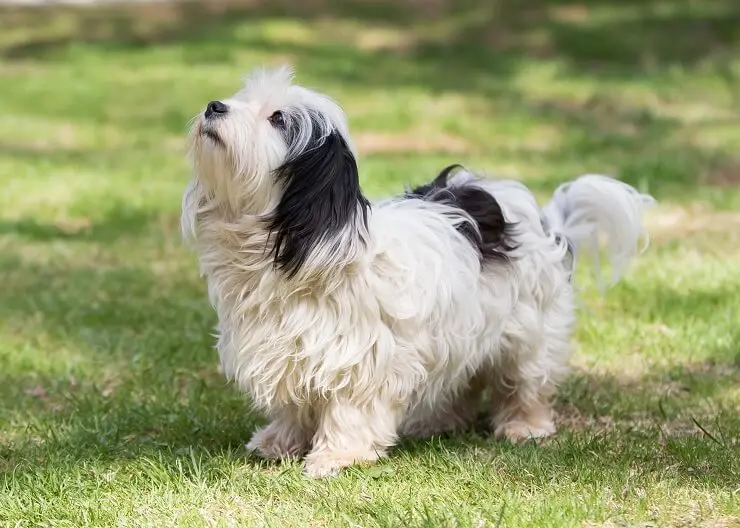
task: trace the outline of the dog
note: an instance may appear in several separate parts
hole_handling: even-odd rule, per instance
[[[491,391],[490,418],[495,436],[515,441],[546,436],[555,432],[549,398],[567,371],[571,333],[575,317],[571,256],[605,233],[616,270],[637,254],[643,234],[642,211],[653,200],[618,180],[587,174],[559,188],[543,209],[521,182],[488,180],[459,167],[446,168],[433,182],[372,205],[360,191],[356,152],[342,108],[329,97],[293,83],[290,68],[254,70],[241,90],[227,100],[212,101],[195,117],[189,134],[194,175],[184,194],[181,219],[184,236],[196,250],[211,302],[218,314],[217,345],[223,373],[251,397],[252,404],[269,418],[268,425],[255,431],[246,448],[266,459],[303,458],[305,474],[314,477],[333,475],[346,466],[377,461],[403,436],[418,437],[458,430],[471,425],[482,392]]]

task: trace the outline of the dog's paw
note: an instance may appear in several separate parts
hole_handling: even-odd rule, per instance
[[[273,422],[269,425],[254,432],[250,440],[245,446],[247,450],[262,458],[274,460],[297,459],[303,456],[308,450],[310,446],[310,438],[302,431],[287,428],[285,425]]]
[[[363,453],[353,452],[348,453],[342,452],[336,452],[320,451],[311,453],[306,456],[304,464],[304,472],[308,477],[317,478],[332,477],[338,475],[341,469],[357,464],[367,465],[377,461],[381,454],[375,451]]]
[[[512,421],[495,427],[494,432],[494,436],[498,438],[503,438],[515,444],[524,441],[532,439],[542,439],[556,433],[556,427],[552,421],[542,422],[535,424],[531,424],[521,421]]]

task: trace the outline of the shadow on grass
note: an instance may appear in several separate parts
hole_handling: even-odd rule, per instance
[[[177,403],[159,395],[157,401],[133,402],[131,397],[105,397],[90,392],[76,395],[67,409],[31,420],[24,432],[25,438],[0,443],[0,488],[20,490],[31,485],[30,480],[65,468],[76,473],[76,468],[93,466],[103,473],[109,468],[118,470],[141,459],[152,461],[171,478],[198,479],[213,485],[224,479],[224,466],[247,466],[267,472],[265,479],[277,481],[285,467],[261,461],[247,454],[243,446],[260,420],[246,412],[244,403],[219,384],[203,383],[185,393],[190,400]],[[542,445],[531,443],[512,445],[493,439],[485,430],[418,441],[402,440],[384,465],[390,467],[388,474],[359,469],[349,471],[352,479],[404,479],[404,475],[395,469],[398,463],[408,462],[415,471],[463,476],[475,471],[506,476],[514,487],[541,486],[554,480],[577,481],[599,487],[611,484],[615,478],[636,484],[644,478],[647,483],[664,480],[678,484],[694,481],[715,489],[735,490],[740,448],[736,441],[740,423],[731,408],[715,416],[696,416],[695,427],[679,430],[670,422],[656,418],[645,419],[636,427],[630,422],[616,422],[612,428],[561,426],[557,435]],[[626,390],[617,384],[614,390]]]
[[[36,465],[36,456],[76,461],[99,459],[114,460],[167,452],[174,456],[192,444],[213,451],[230,446],[237,448],[247,437],[254,424],[245,401],[216,372],[217,358],[213,349],[212,331],[215,320],[200,282],[140,267],[108,266],[94,262],[87,266],[71,266],[66,263],[33,264],[3,255],[0,270],[6,281],[0,293],[0,321],[9,346],[38,352],[4,357],[0,377],[0,419],[8,425],[19,419],[27,423],[21,434],[1,436],[0,453],[2,471],[17,470],[13,465],[26,462]],[[55,357],[55,351],[71,351],[62,357],[73,359],[66,367]]]
[[[259,464],[247,458],[242,446],[259,420],[249,411],[245,401],[217,374],[210,330],[214,321],[198,281],[157,275],[140,267],[31,265],[5,256],[0,268],[10,280],[0,292],[0,321],[20,340],[42,340],[44,349],[72,347],[95,365],[92,371],[70,369],[70,374],[34,372],[11,361],[0,374],[1,416],[26,425],[22,434],[6,436],[0,444],[0,460],[6,488],[45,471],[91,463],[106,465],[141,458],[156,459],[164,471],[187,476],[202,466],[183,470],[182,461],[200,460],[207,468],[210,459],[218,460],[209,479],[222,479],[216,467],[220,462]],[[737,376],[737,359],[729,359],[727,348],[712,353],[710,362],[677,370],[654,371],[637,381],[626,381],[618,377],[582,375],[571,380],[562,393],[560,404],[589,419],[576,426],[562,425],[559,437],[543,446],[507,446],[479,433],[421,442],[404,442],[392,455],[438,466],[444,458],[435,455],[454,452],[489,457],[524,485],[568,476],[598,481],[615,472],[626,478],[669,470],[668,474],[727,489],[740,459],[732,439],[740,427],[734,413],[695,416],[708,435],[697,428],[672,434],[667,428],[677,413],[690,411],[693,403],[678,393],[657,392],[668,379],[701,386],[701,397],[710,400],[727,387],[727,376]],[[676,310],[720,302],[720,298],[702,291],[678,301]],[[643,402],[640,427],[631,427],[636,402]],[[613,429],[601,429],[599,419],[616,415]],[[630,394],[628,407],[621,398],[624,393]],[[42,386],[43,392],[27,391]]]
[[[469,70],[495,68],[500,74],[521,55],[561,56],[576,70],[629,75],[678,65],[693,66],[705,60],[736,52],[735,46],[740,42],[740,7],[731,0],[712,0],[699,4],[690,0],[650,1],[598,0],[594,2],[550,1],[518,2],[471,0],[443,0],[438,2],[337,0],[306,2],[290,0],[240,2],[226,0],[215,2],[194,1],[88,5],[28,7],[5,7],[2,18],[4,27],[37,29],[73,27],[73,31],[59,31],[60,36],[50,37],[41,32],[34,38],[5,46],[3,54],[9,58],[43,58],[45,54],[69,43],[112,43],[128,45],[151,45],[185,40],[214,41],[228,44],[232,29],[245,21],[284,18],[309,20],[338,18],[353,19],[366,24],[384,24],[404,28],[419,22],[445,22],[437,27],[438,42],[413,49],[416,59]],[[437,83],[454,82],[454,75],[437,75]],[[367,71],[368,79],[382,80]],[[539,38],[529,38],[534,30]]]
[[[67,341],[86,353],[98,355],[111,360],[117,357],[129,361],[138,359],[150,361],[194,361],[198,356],[185,352],[209,344],[213,315],[204,297],[204,288],[194,276],[189,280],[175,272],[171,273],[165,269],[156,274],[149,268],[92,262],[84,266],[71,265],[62,259],[47,264],[31,263],[4,254],[0,262],[0,270],[8,280],[0,292],[0,318],[6,326],[15,329],[15,337],[30,339],[43,335],[60,345]],[[41,230],[42,240],[46,240],[47,231]]]
[[[71,241],[76,240],[90,242],[108,243],[122,238],[130,239],[137,238],[154,230],[153,224],[159,219],[170,221],[165,215],[145,210],[135,210],[124,207],[116,207],[109,211],[103,219],[98,221],[74,221],[63,223],[45,223],[32,218],[24,218],[13,220],[0,220],[0,235],[14,235],[30,241],[41,242],[51,242],[61,240]]]

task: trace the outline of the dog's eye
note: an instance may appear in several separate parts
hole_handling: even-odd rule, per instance
[[[275,111],[268,119],[272,126],[276,128],[281,129],[285,127],[285,121],[283,113],[280,111]]]

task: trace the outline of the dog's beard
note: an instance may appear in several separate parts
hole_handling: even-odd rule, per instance
[[[201,124],[199,127],[199,134],[203,141],[209,141],[221,148],[225,148],[226,146],[221,136],[210,126],[206,124]]]
[[[211,140],[218,145],[222,147],[224,147],[225,146],[222,139],[221,138],[218,134],[213,131],[209,130],[204,130],[203,132],[203,136]]]

